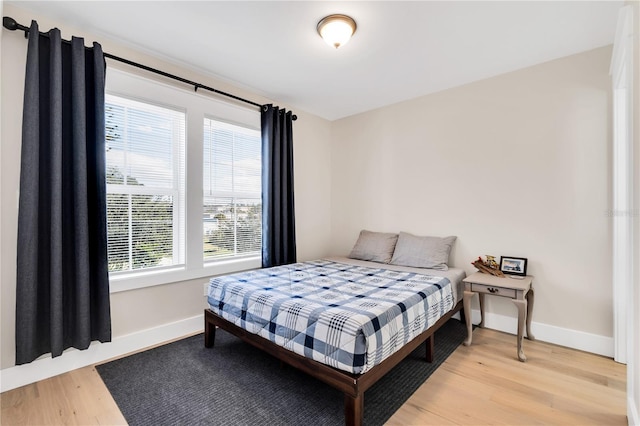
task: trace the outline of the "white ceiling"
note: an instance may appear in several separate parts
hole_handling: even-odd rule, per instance
[[[279,102],[332,120],[602,46],[613,43],[618,10],[623,1],[460,2],[456,1],[293,1],[226,1],[16,1],[8,4],[49,16],[74,27],[89,29],[100,36],[118,41],[152,54],[223,79]],[[352,40],[339,50],[331,49],[316,33],[316,23],[325,16],[333,13],[349,14],[357,21],[358,29]]]

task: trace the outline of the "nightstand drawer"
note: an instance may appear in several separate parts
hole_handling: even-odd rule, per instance
[[[493,295],[508,297],[512,298],[516,298],[516,290],[507,288],[479,284],[471,283],[471,291],[481,293],[485,293]]]

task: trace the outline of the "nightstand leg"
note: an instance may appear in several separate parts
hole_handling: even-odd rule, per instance
[[[479,302],[481,319],[479,326],[480,328],[484,328],[485,314],[484,306],[485,298],[484,299],[485,294],[483,293],[478,293],[479,298]]]
[[[465,289],[463,296],[463,307],[465,316],[465,320],[467,329],[467,339],[462,343],[466,346],[469,346],[472,341],[472,334],[471,311],[471,300],[474,294],[473,292],[467,291]]]
[[[527,306],[527,300],[512,300],[518,309],[518,326],[517,345],[518,359],[523,362],[527,361],[524,353],[523,346],[523,337],[525,329],[526,316]]]
[[[534,290],[530,289],[526,294],[527,304],[527,311],[526,326],[527,338],[530,340],[535,340],[535,338],[531,332],[531,328],[532,314],[534,302]]]

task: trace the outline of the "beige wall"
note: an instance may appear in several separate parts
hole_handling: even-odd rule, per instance
[[[1,208],[0,231],[1,235],[0,330],[0,367],[4,369],[15,365],[15,274],[17,219],[17,204],[19,173],[22,103],[26,48],[27,44],[21,32],[10,33],[2,30],[2,79],[1,170]],[[297,233],[298,259],[305,260],[329,255],[330,221],[330,147],[329,143],[331,123],[300,110],[293,110],[299,116],[294,126],[294,140]],[[195,280],[111,294],[113,335],[117,337],[202,314],[204,303],[202,283],[207,279]],[[71,35],[84,36],[87,41],[99,40],[105,51],[203,83],[262,103],[273,102],[277,104],[277,100],[268,100],[229,85],[210,77],[203,76],[177,65],[164,62],[93,35],[81,28],[74,29],[65,24],[26,12],[12,5],[4,5],[4,14],[13,17],[20,23],[27,24],[35,18],[43,31],[58,25],[67,40]]]
[[[608,75],[611,47],[605,47],[336,121],[332,128],[332,252],[348,253],[362,228],[381,231],[408,231],[419,235],[458,236],[451,263],[470,272],[476,270],[469,264],[479,255],[509,255],[529,258],[529,273],[535,276],[536,299],[533,320],[543,324],[612,337],[611,224],[606,212],[610,202],[610,79]],[[515,317],[515,308],[505,299],[487,298],[487,311]]]

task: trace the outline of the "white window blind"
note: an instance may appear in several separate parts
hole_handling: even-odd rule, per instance
[[[109,270],[115,272],[184,264],[185,190],[184,153],[185,147],[185,113],[171,109],[107,94],[106,101],[107,217]]]
[[[204,123],[203,164],[203,202],[204,256],[205,260],[214,260],[234,257],[255,256],[261,252],[262,226],[261,174],[261,137],[259,131],[240,126],[205,118]]]

